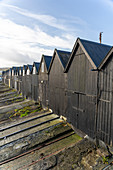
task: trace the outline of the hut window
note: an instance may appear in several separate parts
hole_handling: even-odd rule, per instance
[[[44,62],[42,62],[41,71],[44,72]]]

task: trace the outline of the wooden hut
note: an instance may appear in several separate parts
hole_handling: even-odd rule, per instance
[[[113,46],[111,49],[104,59],[98,67],[98,83],[97,81],[98,89],[98,96],[97,101],[98,101],[97,106],[97,110],[98,112],[96,114],[97,130],[96,128],[97,134],[97,138],[101,139],[103,141],[108,144],[111,144],[113,147]]]
[[[19,89],[18,90],[20,94],[22,91],[22,83],[23,71],[23,67],[19,67],[19,73],[18,80],[19,86],[18,84]]]
[[[49,97],[48,90],[48,85],[49,81],[48,83],[49,78],[48,75],[48,71],[52,57],[53,56],[49,56],[43,55],[42,56],[39,69],[38,73],[38,77],[39,91],[38,96],[39,94],[39,100],[43,107],[48,107],[48,101]]]
[[[65,72],[67,72],[68,78],[67,80],[68,84],[67,92],[68,100],[68,112],[67,116],[68,120],[75,128],[79,129],[90,136],[90,137],[95,138],[95,124],[95,119],[97,104],[97,77],[98,79],[97,73],[97,69],[99,65],[102,61],[103,59],[111,48],[111,46],[104,45],[102,44],[89,41],[80,39],[78,38],[72,50],[72,52],[68,62],[65,69]]]
[[[8,87],[9,86],[9,69],[5,71],[5,83]]]
[[[23,71],[23,67],[16,67],[16,85],[17,83],[16,87],[18,92],[21,93],[22,91],[22,81]]]
[[[36,62],[34,62],[32,68],[31,75],[32,73],[31,80],[31,91],[32,99],[36,101],[38,100],[38,71],[40,63]]]
[[[2,71],[2,83],[6,84],[5,83],[5,71]]]
[[[5,85],[6,79],[6,71],[2,71],[2,81]]]
[[[15,88],[19,93],[19,67],[16,67],[16,71],[15,80],[15,86],[16,84]]]
[[[12,87],[12,68],[9,68],[9,87]]]
[[[15,88],[15,81],[16,71],[16,67],[12,67],[12,75],[11,84],[12,88]]]
[[[26,97],[26,73],[27,65],[23,65],[23,70],[22,83],[22,93],[23,97]]]
[[[64,73],[64,69],[66,65],[70,55],[70,52],[58,50],[56,48],[54,51],[53,57],[52,57],[48,72],[49,76],[49,106],[55,113],[59,115],[64,115],[65,117],[65,113],[67,109],[66,92],[67,79],[67,75],[68,74]]]
[[[32,98],[31,89],[31,81],[32,81],[31,77],[32,65],[29,65],[28,63],[25,73],[25,97],[31,99]]]

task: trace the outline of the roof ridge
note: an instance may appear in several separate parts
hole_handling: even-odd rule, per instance
[[[78,38],[81,40],[79,41],[84,41],[90,43],[97,44],[101,46],[106,46],[113,47],[110,45],[104,44],[97,42],[84,39]]]

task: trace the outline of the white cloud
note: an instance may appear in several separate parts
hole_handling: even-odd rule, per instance
[[[65,26],[62,24],[60,23],[64,20],[61,21],[50,15],[36,14],[30,12],[24,9],[22,9],[13,5],[5,4],[6,3],[1,3],[1,5],[7,7],[15,12],[27,17],[29,17],[37,20],[47,25],[54,27],[58,29],[65,30],[66,31],[67,30],[66,26]]]
[[[4,64],[6,65],[7,61],[13,62],[12,63],[13,66],[15,63],[20,64],[24,62],[28,61],[27,63],[31,62],[32,61],[40,61],[40,58],[42,54],[51,55],[53,54],[53,50],[50,50],[51,49],[58,48],[66,48],[71,49],[74,41],[73,36],[68,35],[65,35],[65,39],[63,36],[62,38],[57,36],[51,37],[53,36],[49,35],[38,28],[38,26],[37,26],[33,29],[30,28],[26,26],[19,25],[7,19],[4,19],[0,18],[0,62],[2,62],[3,64],[3,58],[4,60]],[[49,49],[48,47],[50,47],[51,48]]]
[[[69,26],[72,24],[87,25],[87,23],[79,18],[75,17],[70,19],[67,16],[68,22],[67,24],[65,19],[58,19],[50,15],[46,15],[36,14],[30,12],[24,9],[22,9],[13,5],[10,5],[12,1],[10,0],[2,0],[0,3],[0,9],[4,7],[5,11],[0,10],[0,61],[3,65],[7,66],[7,62],[10,65],[19,65],[24,64],[31,63],[34,61],[40,61],[41,55],[44,54],[49,55],[53,55],[53,52],[54,48],[62,49],[71,51],[72,48],[76,38],[75,35],[76,30],[75,27],[73,32],[73,27]],[[54,28],[58,29],[60,33],[59,37],[58,35],[52,36],[51,33],[52,32],[48,33],[44,31],[44,26],[42,31],[40,28],[40,24],[33,26],[32,22],[31,24],[32,29],[28,26],[23,25],[14,23],[17,21],[18,22],[16,19],[12,21],[11,20],[7,9],[9,9],[21,15],[26,17],[37,20],[44,24],[54,27],[53,30],[54,32]],[[25,22],[27,23],[28,22],[29,20]]]

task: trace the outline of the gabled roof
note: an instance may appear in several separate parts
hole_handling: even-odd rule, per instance
[[[26,69],[25,71],[26,73],[27,69],[29,69],[31,74],[32,69],[32,65],[30,65],[28,64]]]
[[[71,52],[65,51],[57,50],[58,56],[59,56],[63,66],[65,68],[66,65],[69,59]]]
[[[75,52],[77,48],[78,44],[80,45],[83,51],[91,63],[94,68],[96,69],[100,64],[111,48],[111,46],[103,44],[101,44],[99,43],[86,40],[85,40],[78,38],[74,46],[70,57],[66,67],[65,72],[68,71],[68,67],[69,68],[74,56]]]
[[[39,62],[33,62],[31,73],[32,75],[33,71],[33,68],[35,65],[36,71],[38,74],[40,63]]]
[[[16,69],[17,68],[13,66],[12,69],[13,70],[15,71]]]
[[[2,75],[6,74],[5,73],[5,71],[2,71]]]
[[[12,68],[9,68],[10,71],[12,71]]]
[[[49,56],[43,55],[44,57],[47,69],[48,71],[49,68],[52,57],[53,56]]]
[[[40,64],[39,62],[34,62],[33,64],[35,67],[37,72],[38,72]]]
[[[27,65],[23,65],[23,70],[24,68],[26,72],[27,66]]]
[[[45,64],[48,72],[49,67],[51,62],[52,56],[48,56],[43,54],[41,58],[41,61],[39,67],[38,74],[39,74],[41,66],[43,59],[45,62]]]
[[[95,64],[97,68],[98,67],[104,58],[107,54],[111,48],[111,46],[103,44],[98,43],[85,40],[80,39],[81,42],[89,55]]]
[[[113,52],[113,46],[111,49],[102,61],[99,66],[98,69],[101,69],[106,63],[111,56],[112,56]]]
[[[21,70],[22,73],[23,71],[23,66],[22,68],[20,65],[19,70]]]
[[[54,52],[53,56],[51,60],[50,67],[49,65],[48,74],[50,72],[51,68],[52,65],[56,54],[57,54],[59,58],[64,69],[65,69],[67,63],[71,54],[71,52],[65,51],[63,51],[55,49]]]
[[[6,70],[6,73],[10,72],[9,71],[9,70],[10,69]]]
[[[19,74],[19,67],[16,67],[16,74],[18,72]]]

